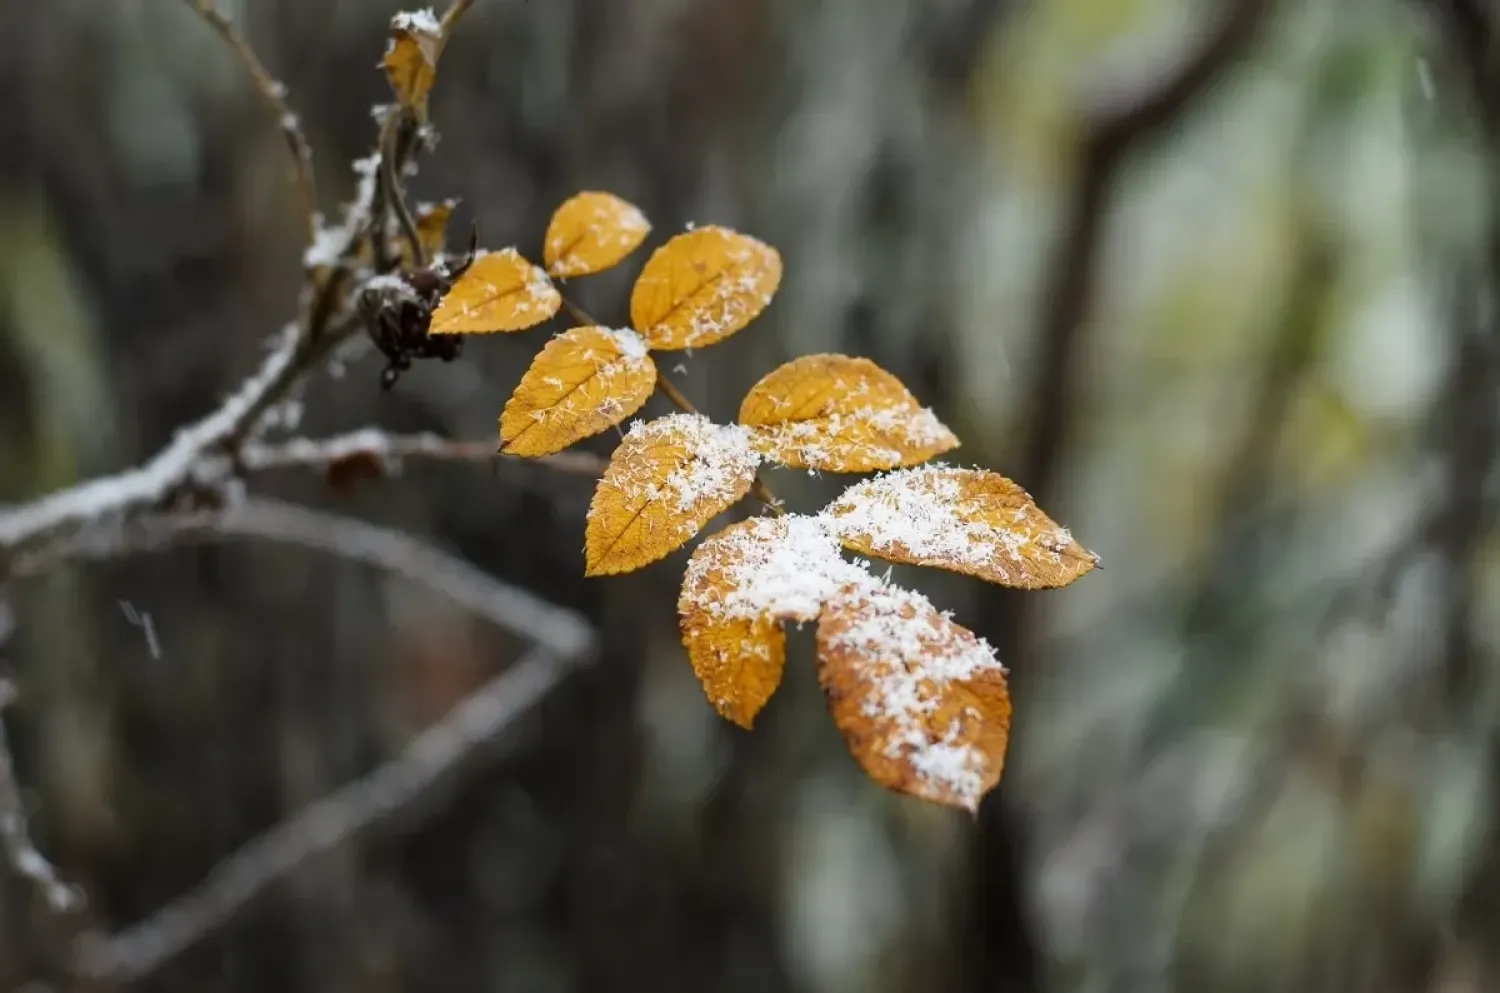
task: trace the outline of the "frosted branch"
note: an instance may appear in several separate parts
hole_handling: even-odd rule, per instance
[[[213,0],[186,0],[187,5],[225,41],[242,64],[259,94],[275,116],[292,159],[294,182],[302,203],[309,241],[316,236],[319,216],[315,183],[313,177],[311,148],[301,128],[299,119],[286,102],[286,87],[271,76],[234,23],[214,7]]]
[[[241,465],[248,472],[298,468],[324,471],[343,461],[364,457],[394,469],[402,462],[412,459],[436,461],[486,463],[498,461],[544,465],[562,472],[597,478],[603,472],[608,462],[597,456],[582,452],[565,452],[539,458],[520,458],[498,452],[494,440],[468,441],[449,439],[433,434],[393,435],[374,428],[367,428],[324,439],[293,439],[278,443],[251,442],[242,449]]]

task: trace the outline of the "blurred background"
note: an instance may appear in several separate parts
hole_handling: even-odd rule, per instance
[[[242,844],[384,760],[519,655],[522,645],[438,596],[365,567],[294,549],[236,542],[65,569],[5,589],[16,627],[0,651],[21,695],[7,722],[35,839],[90,899],[80,921],[57,922],[23,881],[0,874],[0,987],[31,990],[530,991],[1460,991],[1500,989],[1500,683],[1500,551],[1493,534],[1500,312],[1500,57],[1483,0],[479,0],[444,56],[430,111],[442,139],[409,186],[418,199],[462,198],[452,229],[537,256],[549,212],[577,189],[608,189],[643,207],[660,241],[689,222],[729,224],[780,248],[787,277],[767,314],[728,343],[685,357],[677,380],[703,410],[727,418],[748,386],[784,358],[821,350],[863,354],[896,373],[965,440],[951,458],[1011,475],[1105,563],[1067,590],[1020,595],[925,570],[900,575],[994,643],[1012,672],[1016,723],[1005,777],[976,818],[886,793],[862,776],[824,710],[806,632],[793,633],[786,682],[750,734],[716,718],[677,643],[675,599],[686,551],[629,578],[582,579],[582,528],[591,482],[536,466],[422,465],[343,495],[295,473],[258,484],[262,491],[408,530],[597,624],[604,652],[553,690],[442,795],[304,865],[191,947],[130,984],[70,979],[65,945],[74,928],[120,929],[171,901]],[[280,135],[229,49],[176,0],[0,0],[0,504],[135,464],[223,398],[296,310],[303,236]],[[388,87],[378,65],[394,5],[380,0],[219,0],[288,91],[312,143],[325,213],[349,198]],[[373,356],[316,379],[301,429],[318,436],[371,424],[487,440],[510,389],[553,328],[471,341],[460,364],[423,363],[384,395]],[[640,254],[575,291],[588,310],[619,324]],[[796,507],[816,509],[842,482],[779,471],[770,483]]]

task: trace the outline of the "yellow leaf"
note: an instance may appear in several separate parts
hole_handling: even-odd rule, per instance
[[[709,346],[742,329],[766,308],[778,287],[782,276],[782,261],[775,249],[753,238],[722,227],[708,225],[673,237],[650,256],[633,287],[630,304],[631,322],[653,349],[668,350]]]
[[[443,44],[439,23],[428,11],[414,13],[398,13],[391,20],[391,41],[383,58],[382,63],[393,91],[402,105],[424,110],[428,95],[435,80],[436,65]]]
[[[1025,490],[1005,477],[989,471],[941,466],[928,466],[898,471],[851,486],[823,512],[844,545],[854,551],[896,562],[949,569],[1007,586],[1035,589],[1066,586],[1096,567],[1098,559],[1037,507]]]
[[[458,201],[451,198],[438,203],[420,204],[413,213],[420,242],[429,260],[435,257],[444,250],[447,224]],[[402,238],[400,245],[401,263],[408,270],[416,265],[408,243]]]
[[[708,521],[744,496],[752,485],[759,459],[750,447],[746,431],[734,425],[720,426],[697,414],[678,414],[634,425],[616,449],[592,499],[586,522],[586,575],[597,576],[631,571],[663,558],[692,538]]]
[[[544,272],[526,260],[512,248],[479,255],[443,298],[433,314],[430,325],[430,334],[463,334],[519,331],[541,323],[556,314],[561,304],[561,297]]]
[[[535,358],[503,410],[499,425],[503,452],[526,457],[538,457],[558,452],[574,443],[616,425],[642,407],[655,389],[657,372],[643,341],[634,331],[589,326],[571,329],[553,338]]]
[[[677,606],[683,643],[708,699],[723,717],[747,729],[779,685],[784,665],[785,637],[780,624],[783,619],[814,620],[820,604],[806,602],[777,584],[776,560],[787,546],[790,528],[785,518],[753,518],[726,528],[703,542],[690,557]]]
[[[596,273],[615,266],[640,245],[650,230],[650,224],[638,208],[610,193],[585,191],[578,194],[563,203],[553,214],[544,239],[544,265],[553,277],[570,277]]]
[[[865,585],[828,604],[820,619],[816,637],[819,673],[833,718],[862,769],[881,786],[931,801],[976,811],[981,797],[998,783],[1003,769],[1011,714],[1005,671],[984,641],[946,617],[921,595],[895,587]]]
[[[959,439],[928,410],[922,407],[896,377],[867,359],[834,354],[806,355],[778,367],[759,381],[742,400],[739,423],[753,428],[756,447],[764,456],[789,467],[838,472],[864,472],[917,464],[957,447]]]

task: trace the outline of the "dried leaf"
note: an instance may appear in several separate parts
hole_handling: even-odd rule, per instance
[[[868,573],[841,557],[837,541],[820,519],[798,515],[754,518],[730,526],[705,540],[692,554],[685,573],[678,607],[682,640],[707,697],[722,716],[747,729],[780,683],[784,659],[783,620],[813,621],[826,600],[847,584],[869,581]]]
[[[428,258],[434,258],[443,251],[445,244],[447,224],[458,202],[451,198],[437,203],[427,203],[419,205],[413,213],[419,240]],[[403,238],[400,247],[402,264],[409,269],[416,264],[411,254],[410,247]]]
[[[1037,507],[1025,490],[1004,476],[984,470],[939,466],[926,466],[894,472],[850,487],[823,512],[845,546],[857,552],[897,562],[948,569],[1007,586],[1035,589],[1066,586],[1096,567],[1098,559]]]
[[[651,254],[633,288],[630,304],[631,322],[653,349],[670,350],[709,346],[742,329],[766,308],[780,284],[783,263],[775,249],[753,238],[722,227],[708,225],[675,236]]]
[[[330,460],[324,474],[328,484],[342,495],[348,496],[361,480],[382,478],[388,474],[389,468],[384,460],[376,453],[365,449],[353,451]]]
[[[571,329],[553,338],[535,358],[505,407],[499,422],[502,452],[527,457],[538,457],[558,452],[574,443],[616,425],[642,407],[655,389],[657,372],[642,339],[633,331],[590,326]]]
[[[819,674],[834,720],[862,768],[877,783],[900,792],[975,812],[982,796],[1000,780],[1008,739],[1011,709],[1004,668],[984,641],[950,620],[921,595],[892,586],[857,588],[827,605],[816,632]]]
[[[427,97],[435,80],[436,66],[442,46],[442,37],[439,23],[430,11],[397,13],[391,20],[391,39],[382,63],[393,91],[403,106],[425,109]]]
[[[759,461],[743,428],[717,425],[698,414],[677,414],[647,422],[636,422],[615,451],[591,501],[586,528],[586,575],[593,576],[628,572],[665,557],[693,537],[711,519],[745,495],[752,484]]]
[[[443,298],[433,314],[430,325],[430,334],[463,334],[519,331],[541,323],[556,314],[561,304],[561,296],[541,268],[530,263],[512,248],[480,254]]]
[[[563,203],[553,214],[544,239],[544,265],[553,277],[570,277],[596,273],[615,266],[640,245],[650,230],[650,224],[637,207],[610,193],[586,191],[578,194]]]
[[[739,423],[753,428],[756,447],[764,456],[791,467],[837,472],[863,472],[916,464],[958,447],[958,439],[930,410],[922,407],[896,377],[867,359],[834,354],[817,354],[800,357],[775,369],[759,381],[742,400]]]

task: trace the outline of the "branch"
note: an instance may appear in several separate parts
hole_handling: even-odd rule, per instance
[[[301,128],[299,119],[286,102],[286,87],[271,76],[234,24],[213,6],[213,0],[184,0],[230,47],[249,75],[257,91],[275,114],[292,158],[294,182],[303,205],[309,245],[316,237],[319,215],[315,184],[313,178],[311,149]]]
[[[83,906],[83,896],[81,891],[61,879],[55,867],[42,856],[31,840],[23,803],[4,729],[0,723],[0,845],[11,868],[18,875],[34,884],[54,913],[66,913]],[[0,679],[0,712],[15,700],[16,693],[12,683]]]
[[[1043,350],[1028,410],[1033,424],[1017,475],[1039,500],[1045,500],[1053,488],[1062,455],[1071,436],[1076,392],[1076,363],[1098,278],[1099,254],[1112,184],[1129,153],[1154,137],[1212,89],[1211,85],[1249,46],[1274,5],[1274,0],[1226,0],[1214,24],[1179,62],[1162,67],[1154,77],[1125,88],[1115,87],[1086,106],[1080,165],[1059,248],[1048,275],[1042,299],[1047,308],[1038,336]]]
[[[107,533],[88,531],[15,562],[18,576],[34,575],[64,560],[112,558],[127,554],[159,551],[175,545],[249,538],[299,546],[369,565],[427,586],[485,618],[567,659],[591,653],[595,637],[590,626],[575,612],[553,605],[518,587],[514,587],[415,536],[359,520],[254,495],[234,505],[218,511],[162,513],[139,518]]]
[[[561,472],[598,478],[607,466],[606,461],[592,454],[581,452],[565,452],[538,458],[523,458],[498,452],[493,441],[465,441],[449,439],[433,434],[391,435],[372,427],[320,440],[297,438],[278,443],[250,442],[241,451],[241,464],[247,473],[289,468],[303,468],[325,471],[335,464],[364,456],[381,464],[395,465],[406,459],[422,459],[436,461],[486,463],[498,461],[543,465]]]
[[[331,850],[425,798],[481,748],[536,704],[569,669],[546,649],[535,649],[453,708],[446,716],[416,737],[395,759],[313,803],[241,848],[214,867],[198,886],[143,920],[112,936],[86,935],[77,943],[74,969],[82,977],[122,984],[146,976],[226,923],[268,887],[286,878],[308,859]]]
[[[358,325],[350,317],[324,334],[311,335],[296,326],[286,327],[258,370],[213,413],[178,433],[171,444],[143,465],[115,475],[91,480],[0,513],[0,576],[8,571],[8,562],[41,546],[64,539],[85,526],[124,521],[138,514],[169,507],[179,497],[190,493],[223,492],[234,477],[233,450],[252,433],[259,418],[293,389],[331,349],[351,335]]]

